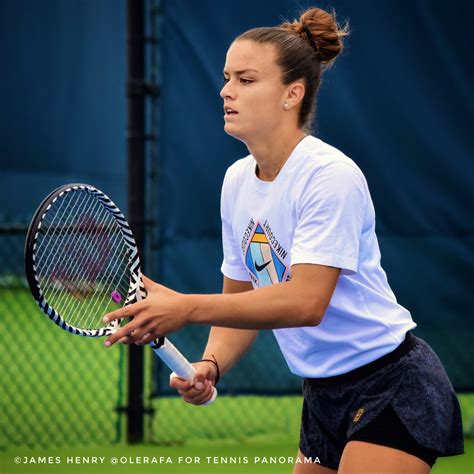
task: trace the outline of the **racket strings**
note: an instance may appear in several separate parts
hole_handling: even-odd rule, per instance
[[[36,246],[35,255],[35,261],[36,269],[41,269],[37,272],[38,276],[44,276],[50,269],[43,266],[43,262],[48,260],[51,256],[57,249],[57,245],[53,245],[48,248],[49,252],[44,251],[43,255],[39,250],[41,241],[41,232],[46,233],[49,231],[44,232],[45,223],[47,223],[47,219],[52,215],[53,217],[51,222],[47,224],[47,225],[52,227],[58,217],[65,202],[65,200],[61,200],[60,203],[59,208],[56,213],[47,213],[44,215],[39,228],[38,227],[39,240],[36,241],[35,248]],[[42,267],[44,271],[41,271]]]
[[[80,302],[83,296],[89,292],[94,290],[93,286],[90,282],[90,278],[84,279],[81,274],[77,272],[77,268],[86,267],[84,272],[87,272],[87,266],[91,266],[87,262],[93,248],[94,243],[98,242],[95,240],[94,229],[92,228],[85,232],[83,238],[87,244],[87,248],[86,246],[81,247],[81,243],[80,239],[75,239],[75,245],[70,251],[70,255],[69,265],[65,265],[62,284],[69,287],[76,298],[76,301]],[[106,213],[105,209],[100,211],[102,215],[98,215],[98,217],[103,217]],[[68,311],[70,308],[66,306],[65,311]],[[71,298],[69,302],[74,302],[75,300]],[[63,292],[63,297],[68,294]]]
[[[104,280],[100,281],[92,298],[90,298],[88,305],[82,309],[83,315],[76,325],[82,327],[87,327],[93,322],[95,314],[94,312],[95,306],[93,305],[94,297],[98,297],[98,306],[101,307],[105,304],[106,300],[110,300],[113,291],[118,291],[120,294],[125,296],[128,290],[129,275],[125,279],[125,275],[128,271],[128,266],[123,264],[117,265],[118,262],[126,261],[128,257],[128,250],[125,243],[122,241],[121,246],[116,245],[114,253],[109,260],[106,268],[104,272],[105,276]],[[101,295],[98,294],[100,288],[102,288]],[[120,266],[123,267],[119,275]],[[115,241],[121,236],[117,235]]]
[[[89,206],[84,208],[83,203],[86,202],[87,197],[84,193],[77,197],[78,201],[75,207],[71,209],[70,203],[73,193],[67,193],[61,200],[61,208],[57,210],[52,206],[45,217],[43,223],[43,229],[47,229],[41,242],[45,249],[50,249],[49,252],[44,251],[44,258],[38,261],[39,268],[42,264],[44,269],[39,278],[44,277],[44,282],[42,282],[43,292],[47,294],[49,302],[56,307],[61,305],[61,296],[65,297],[69,294],[64,291],[65,288],[74,291],[74,287],[78,288],[73,279],[73,267],[74,259],[68,259],[64,257],[70,249],[72,255],[77,254],[77,249],[79,241],[76,236],[71,230],[75,228],[73,223],[78,220],[80,211],[90,212],[93,201],[89,201]],[[47,217],[53,215],[51,222],[48,222]],[[41,250],[40,244],[38,247],[38,254]],[[51,287],[53,287],[51,294],[48,294]],[[66,208],[62,213],[62,207]],[[82,202],[78,200],[82,197]],[[65,202],[67,206],[63,206]],[[49,262],[48,266],[45,262]]]
[[[74,274],[74,262],[82,264],[82,261],[77,262],[78,247],[79,241],[76,235],[71,233],[71,225],[78,217],[80,211],[77,208],[77,212],[68,214],[69,220],[62,221],[60,225],[61,232],[55,242],[55,252],[56,258],[50,258],[51,264],[45,269],[45,274],[50,276],[48,280],[50,285],[54,285],[55,291],[52,292],[49,298],[51,303],[55,305],[61,305],[61,295],[64,299],[68,294],[63,288],[69,289],[78,298],[86,289],[87,281],[79,281],[80,275]],[[82,249],[82,253],[85,257],[90,248]],[[77,230],[77,224],[72,224],[72,229]],[[90,205],[84,212],[91,212]],[[87,239],[88,235],[86,231],[83,236]],[[48,292],[48,288],[45,284],[44,291]],[[69,236],[69,242],[66,240]],[[89,290],[93,288],[89,286]],[[48,232],[45,236],[48,237]],[[48,230],[52,228],[51,225]]]
[[[41,225],[39,238],[37,242],[37,246],[35,262],[38,268],[43,269],[38,272],[38,277],[48,279],[52,284],[55,280],[52,267],[57,267],[59,263],[57,258],[54,257],[57,253],[62,251],[66,240],[70,232],[66,218],[69,217],[71,221],[77,220],[78,207],[75,213],[68,209],[69,193],[64,198],[60,200],[59,208],[55,210],[54,203],[43,218]]]
[[[93,325],[103,326],[101,319],[104,313],[124,302],[130,287],[130,273],[128,269],[130,250],[122,235],[122,230],[109,209],[94,196],[83,190],[73,190],[60,197],[48,210],[43,218],[38,235],[35,262],[41,270],[38,274],[38,280],[43,293],[48,303],[56,309],[70,325],[83,328]]]
[[[79,262],[84,271],[87,286],[87,290],[90,294],[86,302],[82,300],[85,298],[70,298],[70,305],[65,307],[64,312],[70,314],[77,314],[78,320],[74,320],[74,325],[82,327],[93,319],[95,315],[99,317],[94,308],[103,306],[105,298],[109,299],[111,294],[107,290],[113,282],[113,278],[117,272],[110,268],[114,258],[120,257],[122,249],[116,245],[117,240],[120,238],[120,230],[116,229],[119,233],[116,234],[113,242],[108,242],[105,238],[97,239],[97,233],[89,235],[90,239],[89,245],[85,252],[90,255],[91,249],[91,245],[95,245],[97,252],[101,253],[106,249],[111,247],[115,249],[112,255],[106,253],[104,258],[99,262],[99,267],[95,266],[95,262],[89,258]],[[99,274],[105,275],[106,278],[96,279]],[[90,280],[95,280],[95,289],[91,285]],[[107,265],[104,269],[105,261],[108,261]],[[123,278],[123,271],[119,278]],[[105,231],[110,235],[110,231]],[[80,313],[75,311],[80,309]]]
[[[72,263],[79,265],[83,270],[85,277],[80,284],[73,282],[69,271],[66,275],[68,281],[68,286],[76,298],[69,298],[68,303],[62,310],[63,313],[71,315],[76,313],[76,309],[82,311],[75,316],[80,317],[87,315],[89,307],[92,309],[103,302],[104,298],[97,300],[99,291],[104,289],[104,281],[97,280],[95,290],[91,293],[94,289],[91,283],[91,279],[96,279],[97,275],[103,270],[104,264],[99,264],[98,268],[94,268],[92,259],[80,259],[78,262],[77,257],[72,259]],[[87,255],[91,253],[91,248],[94,244],[96,248],[96,253],[102,253],[106,246],[106,239],[102,238],[99,240],[97,237],[98,226],[94,225],[88,233],[81,232],[89,243],[87,247],[82,247],[80,254]],[[82,292],[86,291],[89,295],[88,301],[84,301],[85,298],[77,294],[77,287]],[[119,233],[115,235],[114,241],[108,245],[116,246],[116,241],[121,236],[118,228]],[[105,255],[109,260],[117,254],[117,247],[111,257],[109,253]],[[111,234],[110,230],[106,228],[104,224],[100,225],[105,228],[105,235]],[[63,300],[56,304],[61,306],[67,293],[63,292]],[[77,274],[76,280],[80,279],[81,275],[75,270],[72,272]],[[78,326],[79,321],[74,318],[74,325]],[[102,217],[104,213],[96,216]],[[76,254],[78,245],[76,241]],[[124,291],[125,285],[123,285],[122,291]],[[70,287],[72,283],[73,288]],[[119,277],[123,276],[123,273]]]
[[[109,256],[107,265],[102,272],[103,278],[97,281],[96,287],[94,292],[86,305],[81,305],[81,302],[76,302],[77,308],[81,310],[82,316],[74,325],[81,327],[88,327],[94,320],[94,318],[101,318],[105,309],[101,312],[96,308],[108,308],[113,291],[118,293],[122,299],[127,293],[130,281],[130,275],[128,271],[128,267],[124,262],[128,261],[128,250],[125,244],[120,238],[119,233],[113,241],[120,240],[121,246],[113,244],[115,249],[113,254]]]
[[[58,254],[60,255],[65,252],[66,239],[71,235],[70,225],[67,221],[73,222],[77,219],[80,209],[78,205],[75,213],[69,211],[64,215],[60,214],[61,208],[56,211],[52,209],[48,212],[44,218],[42,228],[46,230],[42,242],[48,249],[48,244],[51,249],[47,254],[46,250],[42,258],[37,259],[37,264],[40,269],[43,265],[44,270],[39,273],[39,278],[44,277],[46,281],[44,285],[44,292],[49,289],[47,285],[55,285],[56,290],[62,289],[62,285],[57,283],[61,281],[64,284],[70,280],[68,261],[58,258]],[[71,198],[68,194],[61,202],[61,207],[66,199]],[[53,215],[52,221],[48,223],[47,217]],[[68,247],[70,247],[72,239],[69,237]],[[90,207],[84,211],[90,212]],[[70,250],[76,251],[76,246]],[[59,222],[56,222],[56,218],[59,218]],[[49,245],[51,241],[53,241],[52,245]],[[38,248],[38,254],[41,249]],[[45,262],[49,262],[48,266]],[[90,205],[94,204],[91,201]]]

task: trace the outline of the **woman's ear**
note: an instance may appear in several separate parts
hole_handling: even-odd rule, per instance
[[[304,97],[305,93],[305,88],[304,84],[300,81],[296,81],[289,85],[286,92],[286,96],[284,102],[284,106],[285,110],[289,110],[299,105],[302,101]]]

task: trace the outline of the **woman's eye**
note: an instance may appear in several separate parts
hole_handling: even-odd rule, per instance
[[[248,79],[240,78],[240,83],[244,84],[248,84],[254,82],[253,80]],[[224,76],[222,78],[223,83],[228,83],[230,80],[231,79]]]

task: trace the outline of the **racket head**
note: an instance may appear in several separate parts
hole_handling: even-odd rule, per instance
[[[104,193],[91,185],[78,183],[61,186],[48,195],[37,209],[28,229],[25,245],[25,267],[26,277],[32,294],[42,311],[57,325],[70,333],[90,337],[107,336],[116,331],[120,323],[116,320],[105,326],[101,317],[106,313],[145,297],[146,293],[142,282],[138,252],[132,232],[122,212]]]

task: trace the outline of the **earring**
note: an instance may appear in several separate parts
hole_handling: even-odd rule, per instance
[[[284,108],[287,109],[288,109],[289,105],[288,107],[288,103],[285,102],[284,104]]]

